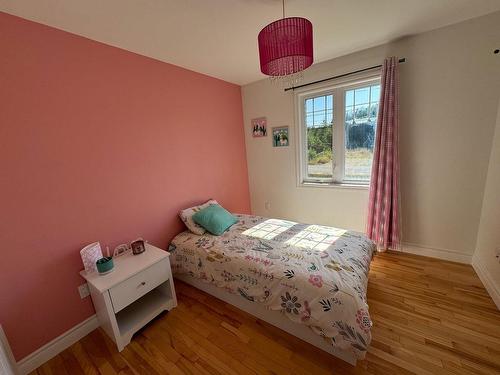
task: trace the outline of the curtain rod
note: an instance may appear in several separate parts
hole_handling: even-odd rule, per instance
[[[382,67],[382,65],[378,65],[366,68],[365,68],[347,73],[323,79],[308,83],[297,86],[294,86],[287,88],[284,89],[285,92],[291,90],[293,90],[315,84],[320,83],[327,81],[344,77],[355,74],[374,69]],[[398,63],[402,63],[406,62],[406,58],[400,58]]]

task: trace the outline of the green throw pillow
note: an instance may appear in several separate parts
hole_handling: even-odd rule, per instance
[[[207,207],[195,213],[192,217],[195,223],[199,224],[209,232],[215,235],[221,235],[234,224],[239,221],[237,218],[226,210],[221,206],[217,204],[212,204]]]

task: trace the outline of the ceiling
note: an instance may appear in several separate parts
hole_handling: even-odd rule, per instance
[[[111,45],[241,85],[264,78],[259,68],[257,34],[268,23],[281,17],[281,0],[0,0],[0,10],[15,15]],[[500,10],[500,0],[299,0],[285,0],[286,15],[306,17],[312,21],[314,30],[315,63],[397,39]]]

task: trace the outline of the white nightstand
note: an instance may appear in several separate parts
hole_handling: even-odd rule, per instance
[[[80,272],[81,276],[87,280],[98,319],[102,328],[116,344],[120,352],[129,343],[134,333],[163,311],[176,307],[177,303],[169,259],[169,253],[149,244],[145,244],[146,249],[144,253],[137,255],[128,254],[114,259],[114,269],[111,273],[104,275],[93,273]]]

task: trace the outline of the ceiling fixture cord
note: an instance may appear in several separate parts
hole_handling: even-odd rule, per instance
[[[300,17],[285,17],[285,5],[283,0],[282,4],[283,18],[273,22],[264,27],[259,33],[258,38],[260,64],[261,72],[267,75],[278,79],[285,78],[286,81],[294,82],[303,70],[313,64],[313,32],[312,23],[307,19]]]

